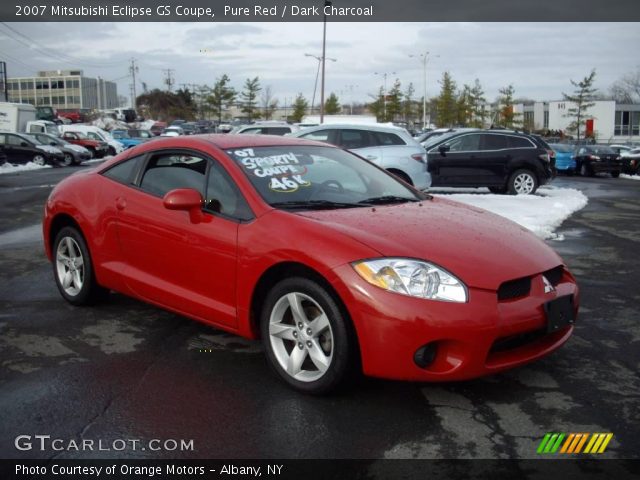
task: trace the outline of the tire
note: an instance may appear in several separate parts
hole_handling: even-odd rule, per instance
[[[492,187],[488,187],[491,193],[498,194],[503,194],[507,193],[507,187],[498,187],[494,186]]]
[[[582,163],[580,167],[580,175],[584,177],[588,176],[593,178],[594,174],[594,173],[592,169],[586,163]]]
[[[611,176],[614,178],[619,178],[620,174],[620,172],[611,172]]]
[[[336,390],[347,376],[352,367],[351,357],[354,349],[347,321],[333,298],[326,289],[314,281],[303,277],[292,277],[281,281],[275,285],[267,295],[260,316],[261,335],[267,360],[270,366],[279,377],[290,386],[299,391],[312,394],[324,394]],[[294,315],[294,310],[302,313]]]
[[[110,146],[108,148],[108,155],[115,156],[117,153],[114,147]]]
[[[413,186],[413,183],[410,177],[405,173],[401,171],[397,170],[388,170],[388,172],[408,184]]]
[[[64,166],[70,166],[75,164],[76,163],[74,158],[72,154],[66,153],[65,152],[63,161],[60,163]]]
[[[507,187],[509,194],[515,195],[534,194],[538,187],[538,180],[535,174],[529,170],[525,169],[519,169],[512,173],[508,180]]]
[[[85,147],[89,150],[91,157],[91,159],[97,158],[97,153],[95,149],[91,147]]]
[[[46,165],[46,159],[43,155],[39,154],[36,154],[31,161],[37,165],[42,166]]]
[[[53,269],[55,281],[59,291],[65,300],[74,305],[89,305],[104,297],[109,292],[97,284],[89,251],[82,234],[74,227],[64,227],[56,235],[53,246]]]

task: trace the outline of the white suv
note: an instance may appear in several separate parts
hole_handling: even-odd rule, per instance
[[[297,127],[288,124],[284,122],[272,122],[266,121],[238,127],[230,132],[233,134],[257,134],[278,135],[280,136],[287,135],[297,130]]]
[[[425,149],[417,142],[411,136],[407,131],[399,127],[364,124],[329,124],[303,129],[290,136],[329,143],[350,151],[385,169],[406,182],[421,190],[428,188],[431,184],[431,177],[427,169]]]

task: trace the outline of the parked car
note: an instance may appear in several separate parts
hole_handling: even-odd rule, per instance
[[[185,135],[184,130],[179,126],[174,125],[164,129],[161,134],[161,136],[180,136]]]
[[[0,143],[7,158],[7,162],[13,164],[23,164],[31,162],[42,166],[48,164],[56,166],[64,161],[64,154],[60,149],[49,145],[45,145],[30,135],[17,133],[0,133]]]
[[[407,183],[421,190],[427,188],[432,184],[427,168],[424,149],[403,129],[396,127],[371,124],[329,124],[305,129],[291,134],[292,137],[304,138],[324,142],[341,147],[352,152],[385,169]]]
[[[574,156],[575,149],[573,145],[567,144],[550,144],[550,147],[555,151],[555,166],[557,171],[569,175],[573,175],[576,170],[576,162]]]
[[[64,118],[68,119],[72,123],[81,123],[86,121],[86,115],[79,109],[57,109],[57,114],[58,118]]]
[[[450,132],[442,135],[427,147],[427,162],[433,186],[460,187],[488,187],[493,193],[532,194],[541,186],[551,180],[555,173],[555,168],[547,150],[529,135],[512,131],[484,130],[473,130],[458,132]]]
[[[125,153],[86,173],[65,178],[54,188],[46,202],[43,229],[46,255],[52,263],[54,280],[62,297],[74,306],[105,298],[109,289],[136,297],[218,328],[250,338],[261,338],[269,365],[283,381],[299,391],[318,394],[338,388],[356,368],[371,376],[416,381],[447,381],[468,379],[524,365],[557,350],[572,334],[580,300],[577,282],[556,252],[527,230],[502,217],[445,199],[424,194],[370,163],[331,145],[287,137],[223,135],[194,138],[186,136],[154,140],[138,147],[135,155]]]
[[[156,122],[151,126],[150,131],[151,133],[156,136],[160,136],[163,130],[167,127],[167,123],[165,122]]]
[[[92,159],[92,153],[85,147],[71,143],[57,136],[44,133],[29,134],[43,144],[53,146],[59,148],[65,156],[61,163],[65,166],[78,165],[84,161]]]
[[[62,139],[72,144],[81,146],[87,149],[91,154],[92,158],[103,158],[109,153],[109,145],[105,142],[100,141],[88,138],[82,133],[69,131],[62,134]]]
[[[622,168],[622,172],[626,174],[633,175],[637,175],[639,171],[640,161],[640,148],[633,148],[621,154]]]
[[[258,122],[254,124],[242,126],[232,130],[230,133],[237,134],[251,134],[284,135],[292,133],[298,129],[294,126],[290,125],[285,122]]]
[[[185,135],[192,135],[197,134],[199,133],[199,129],[196,123],[194,122],[186,122],[179,125],[183,130]]]
[[[620,155],[615,152],[612,148],[606,145],[597,145],[581,145],[577,146],[575,151],[576,171],[583,176],[593,176],[598,173],[610,173],[613,178],[618,178],[622,170],[622,161]]]
[[[69,132],[81,132],[89,138],[107,143],[110,156],[111,155],[115,155],[125,150],[124,145],[113,138],[111,134],[105,130],[96,126],[90,125],[63,125],[59,127],[62,133]]]
[[[135,138],[131,137],[129,130],[113,130],[110,132],[114,139],[115,139],[124,145],[127,149],[138,145],[145,142],[145,140],[139,138]]]
[[[155,135],[152,131],[148,130],[140,129],[129,129],[128,131],[129,137],[136,139],[140,139],[147,140],[151,139],[155,137]]]

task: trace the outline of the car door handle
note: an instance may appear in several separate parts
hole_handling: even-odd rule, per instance
[[[123,210],[125,209],[127,204],[125,199],[121,197],[118,197],[116,200],[116,208],[119,210]]]

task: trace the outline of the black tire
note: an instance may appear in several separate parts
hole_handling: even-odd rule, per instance
[[[52,263],[54,276],[57,287],[63,298],[73,305],[90,305],[105,297],[108,291],[99,285],[96,281],[91,258],[86,242],[81,233],[74,227],[69,226],[61,229],[56,236],[52,248],[53,259]],[[69,286],[65,287],[63,283],[67,271],[74,277],[73,270],[77,270],[81,285],[76,284],[75,277]],[[81,266],[76,265],[78,257],[79,253],[82,261]],[[68,263],[75,257],[76,261],[73,266]],[[71,254],[68,244],[71,240]],[[65,260],[64,256],[70,260]]]
[[[388,170],[388,172],[395,176],[406,183],[412,186],[413,186],[413,183],[410,177],[405,173],[401,171],[397,170]]]
[[[620,172],[611,172],[611,176],[614,178],[618,178],[620,176]]]
[[[325,394],[335,390],[340,386],[353,368],[352,355],[355,348],[346,319],[333,297],[326,289],[314,281],[303,277],[291,277],[278,282],[266,296],[260,316],[261,335],[267,360],[273,371],[288,385],[301,392],[312,394]],[[301,351],[298,356],[303,358],[295,379],[283,364],[292,363],[293,353]],[[294,321],[290,300],[292,296],[298,299],[298,304],[303,312],[302,322]],[[270,328],[272,324],[288,331],[290,338],[270,334]],[[316,325],[312,322],[320,317],[322,312],[328,320],[328,325],[313,332]],[[316,359],[319,352],[325,360],[329,357],[324,372],[317,365]]]
[[[515,171],[511,174],[507,183],[507,189],[509,193],[513,195],[524,194],[534,194],[538,187],[539,183],[536,174],[527,169],[520,169]]]
[[[115,156],[117,153],[114,147],[113,146],[109,146],[108,149],[108,155]]]
[[[66,153],[65,152],[63,162],[62,160],[61,165],[66,166],[71,166],[75,164],[76,164],[75,159],[70,153]]]
[[[41,154],[35,154],[33,158],[32,157],[32,162],[36,164],[36,165],[43,166],[47,164],[47,161],[45,156]]]
[[[588,177],[586,176],[592,177],[595,175],[592,168],[586,163],[582,163],[580,167],[580,175],[584,177]]]
[[[492,187],[488,187],[491,193],[498,194],[503,194],[507,193],[507,187],[498,187],[494,186]]]

